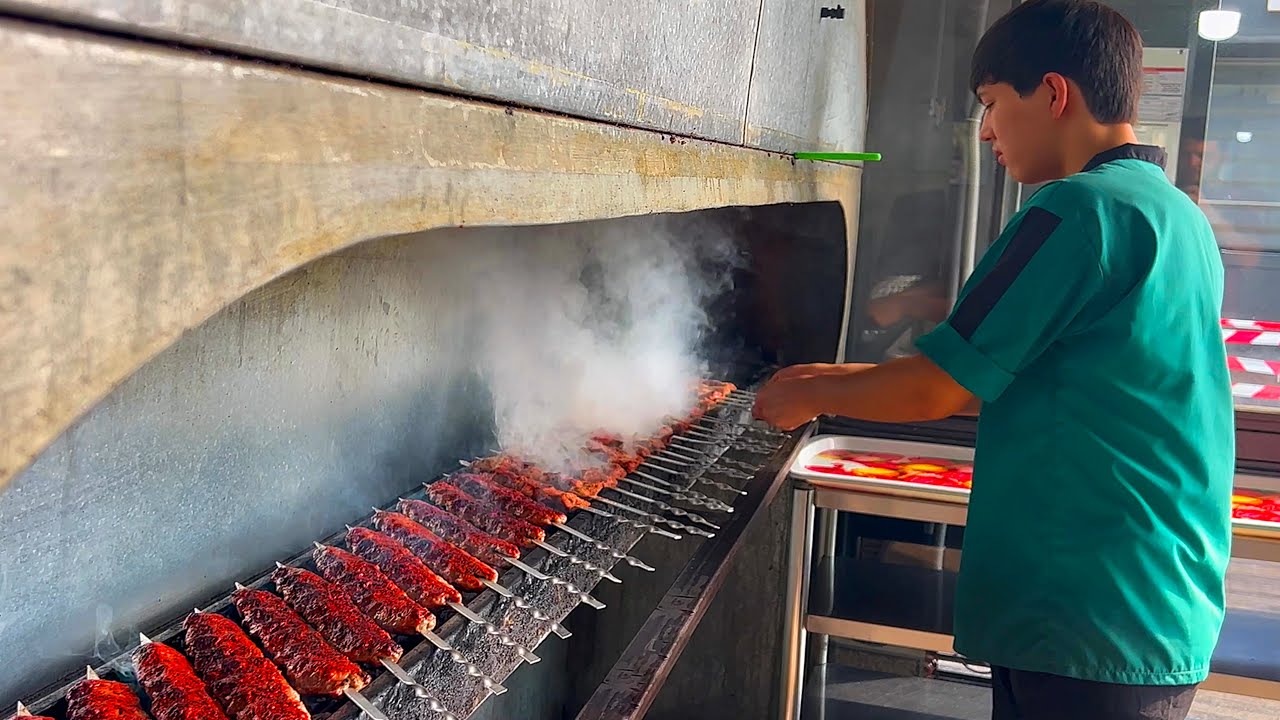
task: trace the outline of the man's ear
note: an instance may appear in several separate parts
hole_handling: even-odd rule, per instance
[[[1070,94],[1072,90],[1070,83],[1063,75],[1055,72],[1046,73],[1042,81],[1049,91],[1050,107],[1052,116],[1056,119],[1060,118],[1065,114]]]

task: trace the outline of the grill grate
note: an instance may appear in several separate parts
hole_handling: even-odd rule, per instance
[[[566,528],[547,533],[547,544],[572,554],[563,557],[540,547],[522,553],[521,562],[560,581],[541,580],[514,566],[502,572],[497,582],[514,597],[505,597],[492,589],[463,594],[466,609],[486,619],[520,645],[535,650],[609,571],[626,562],[624,555],[649,533],[678,537],[670,542],[698,542],[712,536],[743,492],[744,484],[788,438],[751,423],[748,413],[753,394],[737,389],[693,429],[679,435],[680,441],[627,477],[637,482],[621,484],[625,493],[606,492],[611,504],[592,503],[605,513],[571,512]],[[406,650],[399,664],[420,686],[414,689],[383,668],[376,668],[374,680],[363,692],[393,720],[449,717],[440,710],[462,719],[475,711],[491,694],[476,677],[422,637],[396,637]],[[435,633],[500,684],[523,663],[514,646],[454,611],[440,609]],[[29,704],[34,713],[66,720],[66,692],[81,675],[55,686]],[[303,697],[314,718],[360,718],[360,709],[346,699]],[[102,678],[134,684],[128,652],[94,669]],[[182,651],[182,618],[177,618],[149,636]],[[218,612],[241,622],[227,592],[200,607],[204,612]],[[315,571],[310,548],[281,563]],[[242,583],[251,588],[270,589],[272,568]],[[322,540],[324,544],[344,547],[345,530]],[[403,498],[424,499],[425,491],[420,487]],[[360,525],[372,528],[371,517]],[[583,542],[581,534],[599,542]],[[395,501],[383,509],[395,510]]]

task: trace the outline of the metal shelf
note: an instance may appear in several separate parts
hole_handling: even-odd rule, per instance
[[[950,571],[844,558],[824,561],[830,576],[815,579],[805,622],[807,632],[952,655],[952,620],[956,574]],[[1207,687],[1220,690],[1223,685],[1255,688],[1249,693],[1280,700],[1280,645],[1273,640],[1280,632],[1280,615],[1229,609],[1212,665],[1212,676]]]
[[[787,639],[781,684],[785,720],[799,719],[805,670],[804,661],[808,635],[835,637],[949,655],[953,654],[952,621],[956,573],[951,571],[834,557],[834,513],[843,512],[963,527],[967,514],[967,497],[943,496],[931,492],[866,485],[852,479],[792,481],[793,505],[789,578],[794,589],[783,629]],[[1280,615],[1229,609],[1205,689],[1280,700],[1280,646],[1273,640],[1280,632]],[[1280,533],[1236,525],[1231,557],[1280,562]],[[888,450],[902,442],[867,438],[867,451]],[[935,444],[933,454],[947,456],[959,449]],[[1258,478],[1238,476],[1242,488]]]

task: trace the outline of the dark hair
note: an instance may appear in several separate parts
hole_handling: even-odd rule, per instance
[[[1026,96],[1034,91],[1047,73],[1056,72],[1073,81],[1080,87],[1085,103],[1097,122],[1111,124],[1135,121],[1142,84],[1142,40],[1136,28],[1117,11],[1093,0],[1030,0],[1019,5],[995,22],[983,36],[973,56],[970,78],[972,91],[985,84],[1008,83],[1021,95]]]

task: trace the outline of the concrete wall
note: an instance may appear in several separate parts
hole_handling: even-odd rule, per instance
[[[821,0],[711,0],[689,4],[650,0],[622,5],[608,0],[293,0],[190,0],[0,0],[0,10],[276,59],[689,136],[784,151],[821,148],[860,150],[865,122],[865,26],[862,0],[844,1],[845,18],[820,19]]]

